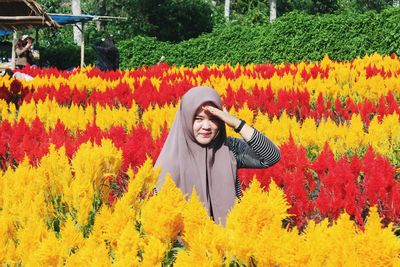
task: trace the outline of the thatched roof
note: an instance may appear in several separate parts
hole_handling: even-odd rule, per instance
[[[16,30],[28,28],[39,27],[60,27],[41,7],[35,0],[0,0],[0,29],[7,30]]]

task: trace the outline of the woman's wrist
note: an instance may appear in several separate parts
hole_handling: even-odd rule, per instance
[[[238,128],[241,122],[241,120],[235,117],[234,118],[234,122],[232,126],[231,127],[231,128],[236,129]]]
[[[234,130],[236,133],[240,133],[240,132],[245,125],[246,123],[244,120],[240,119],[239,118],[239,123],[234,129]]]

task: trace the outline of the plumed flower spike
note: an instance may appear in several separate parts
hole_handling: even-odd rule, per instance
[[[174,266],[186,266],[193,265],[197,266],[200,262],[202,266],[225,266],[225,252],[230,250],[230,242],[227,231],[220,225],[215,223],[209,216],[198,196],[194,189],[190,198],[187,202],[182,212],[183,216],[184,229],[182,237],[185,244],[186,250],[182,250],[178,253]]]
[[[396,237],[392,231],[392,227],[391,223],[387,228],[382,228],[381,219],[379,216],[377,208],[375,207],[371,207],[369,215],[366,222],[365,231],[357,237],[358,244],[369,244],[358,247],[358,251],[360,258],[365,259],[365,262],[371,263],[375,266],[398,266],[399,261],[400,245],[400,240]]]
[[[135,229],[134,225],[127,224],[125,228],[120,233],[116,243],[115,256],[116,262],[116,266],[139,266],[139,259],[137,256],[139,247],[141,240],[139,234],[139,232]]]
[[[211,224],[215,223],[211,219],[207,212],[198,195],[197,194],[194,188],[191,196],[186,203],[182,213],[183,217],[184,226],[183,237],[184,241],[190,246],[190,240],[194,240],[194,236],[204,227],[210,227],[210,223]]]
[[[268,195],[269,199],[275,208],[277,219],[280,221],[288,216],[290,216],[291,215],[287,213],[287,211],[290,207],[290,206],[282,189],[279,188],[274,181],[275,180],[271,180],[271,182],[269,186]]]
[[[207,220],[211,221],[211,217],[208,214],[197,193],[195,189],[194,187],[191,195],[185,206],[183,213],[184,219],[185,217],[185,223],[188,219],[192,222],[194,222],[202,220]]]
[[[228,216],[227,226],[230,227],[232,223],[243,221],[236,217],[237,216],[253,220],[260,222],[250,226],[258,228],[270,224],[279,223],[279,227],[281,221],[289,215],[287,212],[288,208],[290,207],[286,199],[284,192],[277,186],[272,179],[269,187],[269,191],[265,192],[262,188],[259,181],[254,178],[248,189],[244,193],[241,201],[236,203],[235,207],[231,210]],[[250,216],[244,216],[244,213],[248,213]]]
[[[157,238],[153,237],[155,236],[150,236],[147,243],[144,247],[143,254],[143,260],[141,264],[141,266],[147,267],[156,266],[162,266],[162,261],[166,252],[168,248],[168,244],[163,242]]]
[[[232,239],[233,244],[237,244],[234,248],[234,254],[236,254],[238,259],[243,262],[249,262],[251,257],[254,253],[254,240],[257,240],[259,234],[266,228],[272,229],[278,233],[281,231],[282,220],[288,216],[287,210],[289,206],[282,191],[276,185],[273,181],[271,181],[268,192],[263,191],[258,180],[253,179],[253,181],[248,189],[244,193],[242,198],[234,207],[230,212],[227,219],[227,229],[232,232]]]
[[[79,246],[84,243],[84,238],[82,233],[77,226],[69,216],[61,230],[61,235],[65,251],[69,251]]]
[[[164,242],[171,242],[176,239],[178,234],[182,229],[183,220],[182,217],[182,210],[184,206],[184,196],[181,191],[177,187],[169,175],[167,175],[165,183],[159,192],[148,200],[142,207],[140,220],[143,226],[143,228],[146,234],[152,235],[158,238]]]
[[[151,158],[147,158],[147,159],[143,164],[138,170],[136,174],[134,174],[132,168],[128,169],[127,174],[129,178],[129,183],[126,191],[121,198],[117,199],[113,207],[114,213],[124,213],[127,208],[133,212],[134,212],[135,217],[138,210],[145,202],[141,200],[148,198],[148,196],[152,194],[154,188],[159,174],[159,171],[153,168],[153,162]]]

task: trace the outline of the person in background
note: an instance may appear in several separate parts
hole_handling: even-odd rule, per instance
[[[18,40],[16,43],[15,47],[16,57],[16,63],[15,61],[16,68],[22,68],[28,64],[33,65],[32,49],[33,43],[33,38],[32,38],[27,35],[22,35]]]
[[[23,80],[25,81],[29,81],[33,80],[33,77],[27,74],[17,71],[14,72],[10,69],[6,69],[2,71],[0,71],[0,76],[3,77],[8,77],[8,79],[14,78],[21,81]]]
[[[8,77],[10,80],[13,76],[14,72],[10,69],[5,69],[0,71],[0,76],[4,77]]]
[[[110,35],[97,41],[93,44],[93,48],[95,51],[97,56],[96,65],[100,70],[105,71],[113,70],[114,71],[118,69],[119,67],[119,52],[116,46],[115,47],[115,42],[113,37],[114,36]]]
[[[155,191],[158,192],[165,182],[166,174],[169,173],[177,186],[186,194],[191,195],[194,188],[208,212],[215,222],[225,224],[227,214],[234,204],[236,199],[241,197],[241,187],[237,175],[237,168],[269,168],[280,160],[280,151],[269,138],[222,108],[221,98],[213,88],[203,86],[191,88],[183,97],[168,136],[154,167],[160,167],[161,171]],[[226,126],[230,127],[243,138],[226,137]]]

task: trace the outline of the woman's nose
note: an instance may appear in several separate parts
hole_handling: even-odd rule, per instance
[[[203,129],[210,129],[211,128],[211,124],[209,120],[204,120],[202,126]]]

